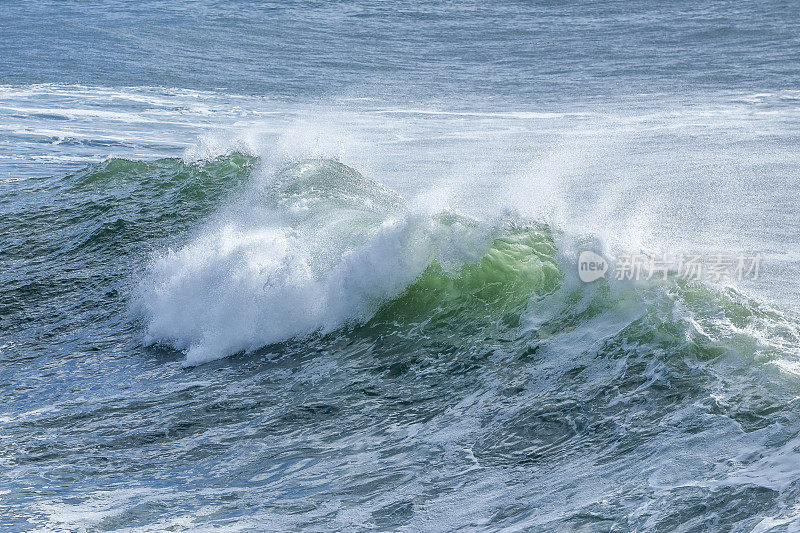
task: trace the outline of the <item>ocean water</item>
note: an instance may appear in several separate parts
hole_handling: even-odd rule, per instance
[[[68,531],[796,531],[800,530],[800,137],[800,6],[792,2],[582,2],[578,3],[286,2],[2,2],[0,15],[0,530]],[[649,279],[580,281],[578,255],[590,249],[618,266],[626,256],[748,254],[761,260],[757,277],[688,279],[675,270]]]

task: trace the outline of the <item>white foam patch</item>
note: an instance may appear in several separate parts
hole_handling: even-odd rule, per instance
[[[465,252],[454,243],[465,242],[464,236],[454,237],[453,232],[465,233],[467,229],[460,226],[444,227],[430,216],[411,213],[386,219],[364,243],[354,247],[336,247],[340,236],[334,233],[306,234],[277,217],[261,212],[261,222],[252,222],[252,212],[237,220],[225,219],[213,223],[180,250],[163,253],[154,259],[145,278],[136,291],[135,308],[146,320],[146,342],[168,344],[186,352],[186,365],[197,364],[242,351],[249,351],[294,337],[331,331],[347,323],[368,319],[383,301],[399,294],[436,258],[447,265],[467,258],[454,259]],[[470,246],[471,251],[480,251],[480,247]]]

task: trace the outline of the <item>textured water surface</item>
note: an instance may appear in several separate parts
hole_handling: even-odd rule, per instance
[[[793,531],[800,528],[800,302],[798,232],[800,183],[797,6],[791,3],[594,3],[590,5],[374,3],[218,3],[205,0],[185,3],[4,2],[0,12],[0,333],[0,528],[10,530],[276,530]],[[587,248],[614,258],[626,253],[758,253],[763,259],[757,279],[694,282],[675,275],[633,283],[607,278],[586,285],[578,279],[576,257]]]

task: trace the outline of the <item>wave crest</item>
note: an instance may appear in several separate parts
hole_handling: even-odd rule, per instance
[[[367,321],[386,303],[419,279],[415,291],[432,292],[432,264],[443,271],[478,260],[484,252],[489,251],[474,267],[466,268],[451,282],[440,276],[438,290],[449,284],[446,292],[467,291],[478,297],[495,293],[498,282],[510,291],[516,283],[532,287],[544,275],[535,273],[530,262],[539,256],[521,257],[537,247],[523,235],[499,240],[491,248],[493,227],[453,213],[431,215],[414,211],[400,195],[338,162],[327,160],[307,160],[285,167],[273,179],[251,191],[205,227],[183,248],[156,256],[135,292],[135,308],[146,323],[146,342],[167,344],[186,352],[186,364],[197,364],[241,351],[248,351],[293,337],[329,332],[346,324]]]
[[[366,327],[370,335],[417,333],[429,341],[456,339],[462,344],[489,339],[514,342],[521,353],[548,344],[560,344],[563,353],[591,350],[611,358],[619,346],[645,345],[650,353],[690,353],[699,360],[713,359],[722,354],[741,356],[750,361],[771,362],[792,373],[797,366],[798,320],[771,310],[738,293],[672,279],[636,287],[615,285],[604,280],[586,286],[576,282],[576,270],[556,244],[559,236],[546,224],[509,218],[497,223],[482,222],[450,211],[434,213],[417,210],[397,193],[335,160],[314,159],[291,163],[266,180],[256,180],[181,248],[156,255],[134,293],[134,308],[146,325],[146,343],[168,345],[185,352],[188,366],[295,338],[325,334],[346,326]]]

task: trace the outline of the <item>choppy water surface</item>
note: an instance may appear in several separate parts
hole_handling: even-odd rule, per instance
[[[0,528],[12,530],[366,530],[793,531],[800,528],[800,301],[798,233],[800,105],[794,4],[674,6],[604,3],[589,6],[457,5],[301,4],[225,5],[202,1],[179,8],[167,4],[5,3],[0,15],[0,264]],[[576,254],[589,248],[613,257],[626,252],[759,253],[763,261],[759,279],[713,283],[679,279],[579,281]]]

